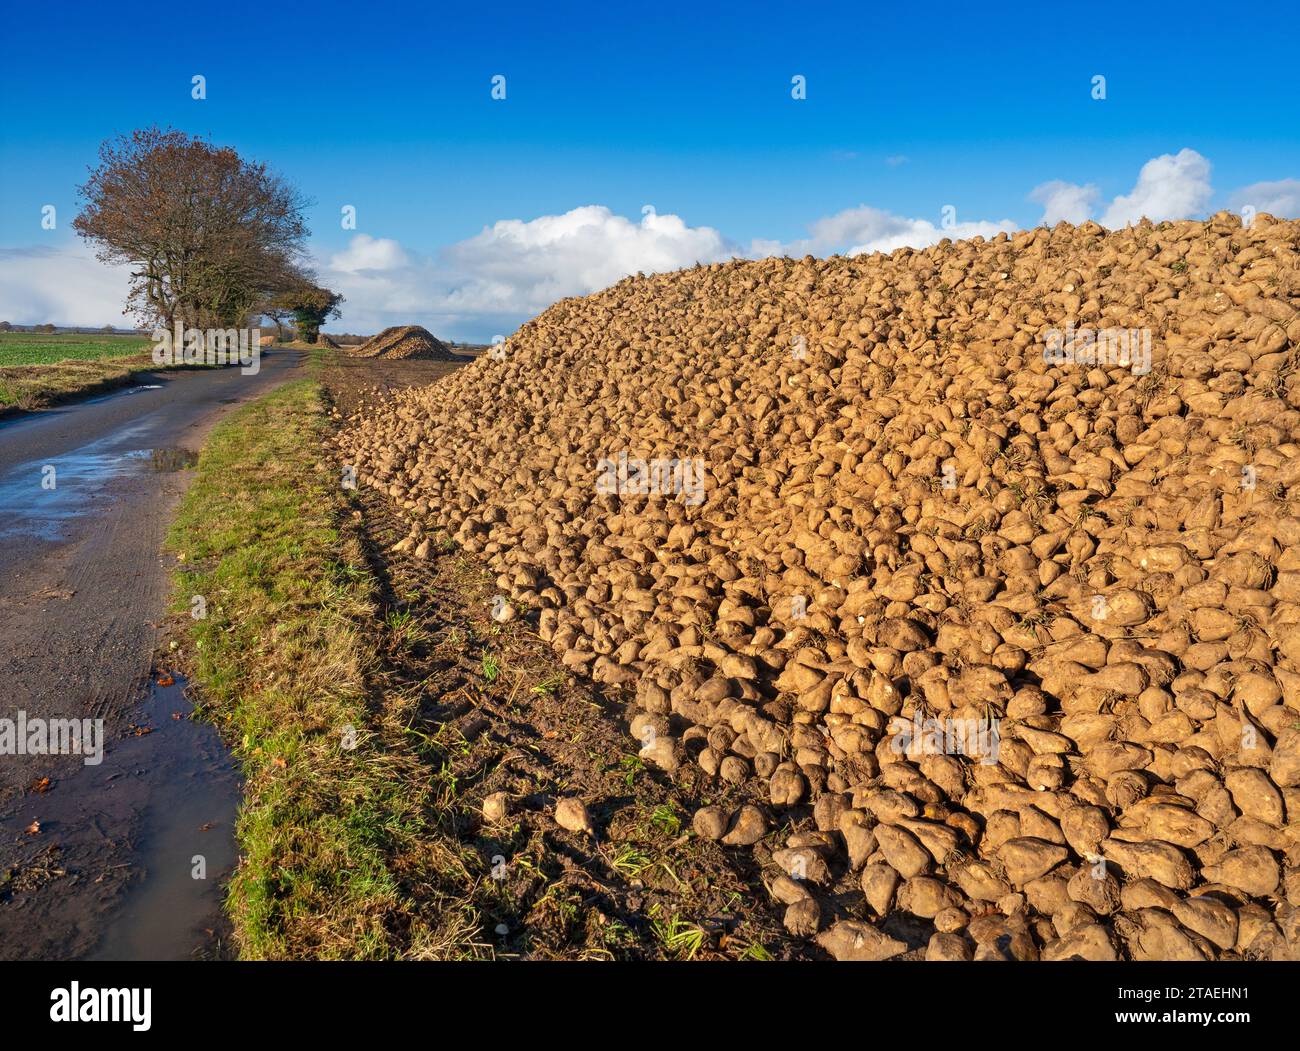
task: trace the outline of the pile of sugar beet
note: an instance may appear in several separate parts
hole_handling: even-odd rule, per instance
[[[1205,222],[1148,223],[1110,232],[1091,222],[852,258],[741,261],[625,280],[602,293],[559,301],[492,353],[439,381],[360,408],[339,434],[340,456],[400,508],[412,527],[398,547],[422,557],[446,535],[498,572],[500,587],[574,672],[622,689],[642,756],[673,776],[695,763],[709,776],[757,789],[735,813],[708,805],[692,816],[695,832],[756,853],[789,929],[837,958],[1024,959],[1300,959],[1300,222],[1219,214]],[[1110,359],[1045,360],[1050,331],[1147,330],[1152,354],[1150,371]],[[914,731],[959,725],[997,728],[997,750],[964,755],[947,734]],[[699,491],[675,491],[673,461],[701,464]],[[613,486],[599,481],[622,454],[633,459]],[[639,486],[636,460],[662,467]]]

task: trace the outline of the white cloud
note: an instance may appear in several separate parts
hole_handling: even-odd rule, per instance
[[[1166,154],[1145,162],[1139,173],[1137,182],[1132,192],[1115,198],[1099,221],[1104,226],[1112,229],[1122,227],[1145,217],[1154,222],[1191,218],[1206,212],[1212,193],[1209,177],[1210,162],[1194,150],[1184,148],[1175,155]]]
[[[638,224],[605,208],[593,205],[577,208],[559,216],[543,216],[530,221],[503,220],[446,250],[446,258],[459,272],[472,275],[480,291],[506,283],[515,290],[510,300],[513,306],[540,307],[564,296],[595,291],[637,271],[658,272],[732,257],[738,251],[716,230],[709,227],[690,228],[676,215],[658,215],[648,206]]]
[[[1275,181],[1254,183],[1235,192],[1231,198],[1232,206],[1237,209],[1247,206],[1253,207],[1257,213],[1267,213],[1279,218],[1293,218],[1300,217],[1300,179],[1283,179]]]
[[[1040,221],[1042,225],[1052,226],[1063,220],[1076,226],[1091,218],[1093,207],[1099,196],[1099,189],[1093,184],[1080,185],[1058,180],[1053,180],[1034,187],[1027,199],[1044,205],[1044,213]]]
[[[333,269],[348,273],[363,273],[367,271],[382,271],[395,269],[407,265],[410,260],[398,242],[392,239],[374,238],[365,234],[356,234],[346,250],[331,257],[330,264]]]
[[[72,326],[97,327],[109,324],[126,327],[134,324],[134,319],[124,318],[122,312],[129,289],[129,267],[109,267],[97,261],[92,251],[82,244],[75,242],[64,246],[32,246],[0,249],[0,319],[23,325],[52,323]]]
[[[958,222],[950,227],[937,227],[928,220],[910,219],[871,209],[858,209],[876,214],[865,221],[856,233],[861,242],[850,247],[846,254],[853,255],[872,252],[890,252],[900,247],[924,248],[937,243],[942,239],[963,240],[978,236],[990,238],[1001,232],[1014,232],[1019,226],[1011,220]]]
[[[907,156],[899,154],[901,155],[892,155],[885,158],[886,165],[893,167],[897,167],[908,162],[909,158]]]
[[[1002,231],[1011,232],[1018,228],[1012,220],[957,222],[949,227],[937,226],[928,220],[905,217],[864,205],[821,218],[809,225],[809,237],[786,243],[768,240],[754,240],[750,254],[759,256],[784,254],[791,256],[841,254],[853,255],[876,251],[889,252],[901,247],[923,248],[937,243],[944,238],[956,240],[978,236],[991,237]]]
[[[321,281],[346,295],[342,319],[332,327],[361,331],[391,323],[402,315],[454,331],[459,323],[477,322],[476,331],[486,322],[508,331],[522,318],[536,313],[562,297],[592,293],[636,272],[657,272],[732,258],[741,251],[712,227],[689,227],[680,217],[646,208],[639,222],[615,214],[605,207],[592,205],[529,220],[501,220],[470,238],[447,247],[435,258],[407,252],[397,242],[356,235],[346,250],[330,257],[321,265]]]

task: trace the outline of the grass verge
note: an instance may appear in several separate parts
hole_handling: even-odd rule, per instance
[[[237,832],[242,859],[226,898],[241,956],[255,959],[436,957],[453,954],[465,935],[453,904],[440,905],[437,886],[469,879],[437,828],[441,804],[429,762],[408,731],[409,714],[398,704],[371,704],[380,663],[368,627],[375,619],[375,584],[350,521],[348,498],[324,457],[325,409],[320,383],[311,378],[289,384],[232,414],[213,430],[168,541],[182,563],[176,579],[176,609],[190,611],[193,596],[204,596],[207,616],[189,623],[189,673],[200,688],[201,711],[219,726],[244,766],[246,783]]]
[[[44,408],[70,398],[103,392],[130,383],[140,374],[154,367],[149,352],[150,340],[132,335],[107,334],[0,332],[0,415]]]
[[[0,415],[46,408],[66,400],[105,392],[135,382],[140,375],[156,369],[147,353],[121,357],[90,360],[74,359],[60,362],[0,367]]]

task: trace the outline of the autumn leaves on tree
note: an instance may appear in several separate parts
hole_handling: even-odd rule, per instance
[[[336,316],[341,295],[317,286],[306,260],[304,210],[308,203],[297,190],[265,166],[246,160],[230,147],[220,147],[178,131],[152,127],[104,142],[98,164],[81,190],[85,205],[73,224],[80,235],[95,245],[101,263],[130,266],[130,291],[124,312],[169,328],[178,321],[193,328],[222,328],[243,325],[264,316],[274,319],[279,329],[284,318],[294,316],[300,335],[313,339],[326,317]]]

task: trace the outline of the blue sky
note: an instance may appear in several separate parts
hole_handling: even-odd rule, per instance
[[[1291,4],[1095,3],[1067,8],[1036,4],[658,4],[642,10],[602,4],[342,4],[323,0],[306,16],[274,4],[61,4],[62,17],[35,5],[5,8],[0,95],[0,274],[8,277],[27,250],[70,251],[77,187],[103,138],[149,124],[171,125],[265,160],[316,201],[308,215],[321,270],[348,286],[349,311],[336,330],[404,319],[403,311],[440,324],[449,336],[484,338],[527,317],[552,292],[585,291],[614,272],[584,260],[613,236],[612,253],[631,267],[654,240],[645,269],[661,268],[708,244],[689,231],[716,230],[716,251],[807,241],[810,225],[864,205],[891,216],[939,225],[942,206],[953,205],[958,221],[1035,225],[1045,213],[1029,192],[1052,179],[1089,187],[1098,219],[1117,196],[1131,193],[1146,162],[1187,149],[1205,160],[1209,174],[1181,166],[1210,187],[1185,198],[1202,213],[1232,204],[1234,193],[1254,185],[1300,180],[1299,13]],[[673,248],[674,230],[644,237],[599,215],[577,222],[587,243],[553,258],[527,227],[483,240],[481,232],[502,220],[532,221],[595,205],[635,226],[645,204],[681,220],[688,244]],[[811,246],[821,252],[882,244],[861,222]],[[791,76],[807,77],[807,99],[791,99]],[[207,77],[207,99],[191,99],[192,75]],[[345,203],[357,207],[357,230],[339,225]],[[494,74],[506,76],[506,100],[489,97]],[[56,230],[39,225],[44,204],[57,207]],[[1106,100],[1090,97],[1095,74],[1106,76]],[[554,261],[556,283],[540,282],[536,270]],[[16,317],[20,302],[0,298],[0,310]],[[45,310],[75,306],[55,296]],[[570,234],[558,226],[547,245]]]

